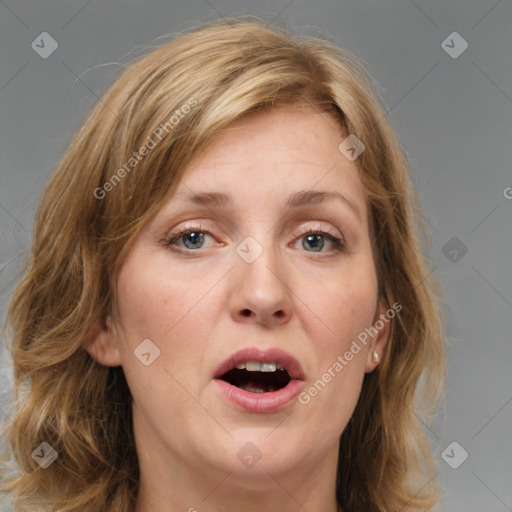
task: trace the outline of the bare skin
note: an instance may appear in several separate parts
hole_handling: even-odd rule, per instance
[[[307,404],[294,400],[275,413],[256,413],[239,410],[220,393],[212,377],[215,370],[229,355],[244,347],[279,348],[294,356],[305,370],[304,393],[347,351],[358,335],[374,323],[389,307],[377,299],[377,278],[372,256],[364,190],[356,163],[348,160],[337,148],[343,138],[330,115],[278,109],[252,115],[235,123],[189,166],[176,194],[142,230],[123,265],[118,283],[121,323],[108,322],[85,347],[96,361],[107,366],[123,366],[133,397],[134,428],[141,473],[137,512],[199,511],[294,512],[299,510],[336,512],[335,486],[339,439],[356,406],[365,373],[373,371],[378,364],[371,359],[374,350],[384,355],[389,333],[388,323],[333,377]],[[339,191],[348,201],[333,198],[298,208],[286,207],[288,196],[301,191]],[[185,200],[187,193],[218,192],[230,195],[232,203],[223,206],[194,204]],[[133,352],[147,338],[161,351],[159,357],[146,367]],[[256,246],[243,245],[250,235],[263,250],[253,262],[247,263],[236,250],[239,245],[254,252]],[[236,454],[249,442],[261,458],[249,468]],[[341,250],[324,231],[345,241]],[[176,235],[181,228],[191,228],[188,234]],[[308,230],[318,234],[312,243]]]

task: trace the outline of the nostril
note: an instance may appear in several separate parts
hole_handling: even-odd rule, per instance
[[[242,312],[243,316],[247,316],[246,317],[250,316],[251,312],[249,309],[244,309]]]

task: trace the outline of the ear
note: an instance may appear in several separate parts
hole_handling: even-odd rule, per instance
[[[378,331],[372,336],[367,353],[367,359],[365,369],[365,373],[370,373],[374,371],[376,367],[380,364],[386,354],[387,346],[389,339],[391,321],[389,316],[385,313],[390,310],[395,314],[396,314],[395,310],[389,306],[384,299],[380,299],[372,325],[372,332]]]
[[[89,334],[82,344],[83,347],[95,361],[102,365],[115,367],[121,365],[121,361],[118,338],[115,333],[110,317],[105,321],[99,321],[94,325]]]

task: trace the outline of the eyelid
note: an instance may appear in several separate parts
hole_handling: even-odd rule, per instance
[[[314,228],[302,228],[304,227],[295,228],[292,233],[292,237],[296,237],[313,232],[323,233],[327,235],[331,235],[335,238],[339,238],[346,244],[345,238],[342,233],[335,234],[330,228],[325,228],[319,225]],[[211,232],[204,228],[203,229],[202,221],[191,221],[190,220],[191,224],[186,224],[173,231],[167,234],[166,237],[174,237],[181,235],[190,231],[199,231],[208,234],[213,237],[214,236]],[[306,222],[312,222],[311,220]]]
[[[162,241],[164,245],[169,246],[174,245],[172,242],[179,240],[184,234],[195,231],[203,233],[215,238],[215,237],[209,230],[205,229],[200,221],[196,221],[199,223],[193,224],[187,224],[180,227],[174,230],[164,236]],[[194,252],[191,250],[176,248],[178,250],[189,252]]]
[[[322,252],[310,251],[304,251],[308,254],[316,254],[315,259],[329,258],[338,254],[348,252],[348,247],[345,238],[342,234],[336,235],[331,228],[323,228],[319,226],[315,228],[311,227],[304,230],[300,228],[293,233],[293,237],[294,243],[309,234],[319,234],[330,241],[335,246],[334,250]]]
[[[343,234],[335,234],[331,227],[322,227],[319,223],[317,226],[305,228],[301,226],[292,232],[293,241],[296,243],[299,239],[309,234],[318,234],[330,240],[335,247],[334,250],[322,252],[311,251],[311,253],[317,254],[317,258],[332,256],[336,253],[347,252],[347,244]],[[180,240],[183,235],[196,231],[207,235],[216,238],[209,230],[204,229],[200,221],[190,221],[190,224],[185,224],[164,237],[162,244],[166,247],[183,254],[191,255],[196,252],[200,255],[202,247],[195,250],[180,247],[175,243]],[[307,253],[310,251],[304,251]]]
[[[297,228],[293,231],[292,236],[296,237],[310,233],[322,233],[326,235],[332,236],[334,238],[340,239],[344,243],[346,243],[345,238],[342,233],[335,233],[331,227],[322,227],[321,225],[317,225],[317,226],[313,228],[309,227],[305,228]]]

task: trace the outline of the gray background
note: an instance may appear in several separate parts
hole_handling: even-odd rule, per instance
[[[59,1],[0,0],[0,319],[4,317],[20,265],[30,245],[34,213],[40,191],[86,113],[117,76],[120,62],[126,63],[142,47],[154,43],[156,38],[220,16],[254,14],[282,26],[287,24],[301,33],[324,37],[350,49],[360,57],[380,85],[392,121],[411,158],[412,171],[432,233],[436,253],[431,266],[444,291],[448,319],[449,371],[447,407],[429,436],[438,464],[438,475],[446,494],[442,509],[451,512],[512,512],[512,342],[512,273],[510,269],[512,240],[512,183],[510,147],[512,140],[512,2],[503,0],[426,1],[400,0],[344,1],[266,0],[258,3],[240,0],[110,1],[88,0]],[[8,355],[3,353],[0,374],[0,409],[9,403],[12,386]],[[45,30],[59,43],[56,52],[43,60],[30,45]],[[455,59],[444,48],[448,45],[460,50],[460,42],[447,36],[456,31],[470,46]],[[470,456],[455,470],[444,459],[457,466],[464,450]],[[448,449],[442,458],[443,450],[455,441],[459,444]]]

